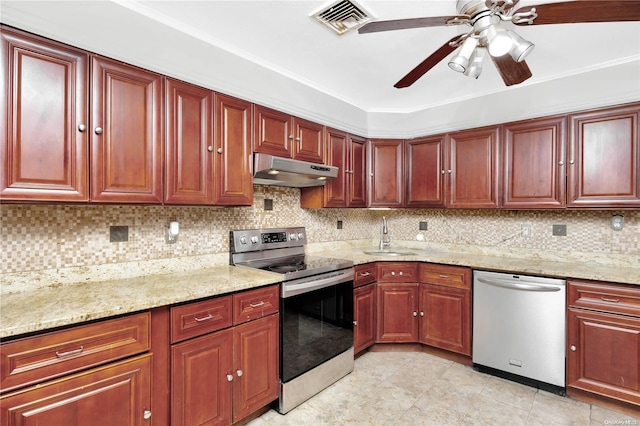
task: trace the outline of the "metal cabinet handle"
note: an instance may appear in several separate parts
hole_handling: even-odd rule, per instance
[[[450,170],[449,168],[447,171],[448,174],[451,174],[452,172],[451,168]]]
[[[391,273],[392,276],[395,276],[395,272],[393,270]]]
[[[400,276],[403,276],[403,272],[401,270],[399,273]]]
[[[570,162],[568,163],[573,165],[574,164],[574,160],[573,159],[569,161]]]
[[[243,371],[239,369],[236,372],[237,376],[240,377],[243,375]]]
[[[366,277],[370,275],[370,273],[368,272],[361,272],[360,275],[362,277]]]
[[[207,148],[208,152],[213,152],[213,146],[208,146]]]
[[[150,419],[151,418],[151,414],[152,414],[150,410],[144,410],[143,414],[143,418],[146,420]]]
[[[375,175],[371,172],[370,175],[372,177]]]
[[[96,132],[94,133],[99,135],[103,133],[103,129],[100,127],[96,127],[94,131],[94,132]]]
[[[444,275],[440,274],[439,277],[439,278],[448,279],[449,277],[448,275]]]
[[[577,349],[578,348],[574,345],[571,345],[570,348],[571,351],[575,352]]]
[[[218,148],[217,151],[220,155],[221,154],[223,153],[223,149],[222,148]]]
[[[415,310],[413,313],[414,318],[415,317],[419,316],[418,315],[418,314]]]
[[[289,135],[289,139],[292,140],[294,139],[294,136],[293,135]]]
[[[84,124],[79,124],[78,127],[78,131],[82,132],[86,131],[87,126]]]
[[[356,326],[357,326],[357,321],[353,321],[353,325]]]
[[[301,142],[301,138],[300,137],[296,137],[295,140],[299,142],[300,140]]]
[[[564,165],[564,161],[560,160],[562,161],[559,161],[559,165],[562,166]]]
[[[424,317],[424,313],[422,310],[420,313],[421,318],[422,317]]]
[[[207,316],[198,318],[199,317],[194,317],[194,320],[197,322],[202,322],[210,320],[213,318],[212,314],[209,313]]]
[[[446,173],[444,169],[442,169],[441,172],[441,174],[445,175],[444,174]]]
[[[77,349],[73,350],[64,352],[60,352],[56,351],[55,353],[56,357],[61,358],[69,356],[78,354],[82,352],[83,352],[84,349],[83,346],[81,346]]]
[[[231,382],[233,379],[233,375],[231,374],[227,374],[227,377],[226,375],[228,382]]]
[[[265,303],[264,301],[260,301],[260,302],[255,304],[251,303],[248,305],[252,308],[257,308],[262,306],[266,304]]]
[[[613,298],[603,297],[605,296],[601,297],[601,300],[607,302],[615,303],[619,303],[620,300],[615,298]]]

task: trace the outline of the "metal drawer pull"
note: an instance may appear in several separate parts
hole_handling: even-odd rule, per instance
[[[262,306],[266,304],[265,303],[264,301],[260,301],[260,302],[255,304],[251,303],[248,305],[252,308],[257,308]]]
[[[55,353],[56,357],[61,358],[77,354],[81,353],[84,349],[83,346],[80,346],[80,348],[73,350],[65,352],[60,352],[56,351]]]
[[[575,352],[577,349],[578,348],[574,345],[571,345],[570,348],[570,350]]]
[[[150,410],[144,410],[143,414],[143,418],[146,420],[150,419],[152,414]]]
[[[195,317],[194,318],[195,321],[198,322],[202,322],[210,320],[213,318],[212,314],[209,313],[207,316],[199,318]]]
[[[615,298],[601,297],[601,301],[602,300],[606,302],[619,303],[620,300]]]
[[[361,277],[365,277],[370,275],[370,273],[368,272],[361,272],[360,275]]]
[[[239,369],[236,372],[237,376],[240,377],[243,375],[243,371]]]
[[[227,379],[230,383],[233,379],[233,375],[231,374],[227,374]]]
[[[439,278],[448,279],[449,277],[448,275],[444,275],[440,274],[439,277]]]
[[[416,318],[418,314],[415,310],[413,313],[414,318],[415,316]]]

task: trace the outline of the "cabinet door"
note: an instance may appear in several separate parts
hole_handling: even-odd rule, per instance
[[[264,153],[287,158],[292,158],[293,154],[291,145],[293,137],[293,133],[291,127],[291,117],[287,114],[258,105],[254,106],[254,152]]]
[[[219,94],[215,94],[215,158],[214,162],[215,178],[215,198],[214,203],[218,205],[251,205],[253,201],[253,187],[251,167],[252,159],[251,136],[251,124],[252,116],[250,103],[245,101]]]
[[[368,183],[369,201],[369,207],[403,207],[404,200],[403,163],[403,140],[380,139],[370,140],[369,151],[368,171],[369,175]]]
[[[635,404],[640,404],[640,318],[586,311],[579,309],[570,308],[568,312],[568,344],[569,348],[567,358],[567,386],[592,392]]]
[[[376,300],[377,308],[377,325],[376,342],[418,342],[418,285],[411,283],[400,283],[396,284],[388,283],[377,283],[377,290]]]
[[[375,319],[376,297],[376,288],[375,284],[371,284],[354,289],[354,352],[357,353],[374,344],[376,335]]]
[[[0,83],[2,98],[0,102],[0,163],[4,169],[0,173],[0,199],[7,200],[64,201],[88,201],[88,143],[86,127],[88,123],[88,56],[85,52],[2,27],[0,51],[3,73]]]
[[[169,204],[213,204],[213,91],[171,79],[167,79],[165,84],[166,104],[166,125],[165,202]]]
[[[563,116],[517,123],[509,124],[503,128],[503,198],[502,207],[509,208],[563,208],[565,204],[566,171],[565,160],[566,134],[566,120]]]
[[[420,335],[419,342],[466,355],[471,355],[471,297],[470,290],[426,284],[422,284],[420,288],[420,325],[419,329]]]
[[[640,112],[640,104],[635,104],[630,106],[572,115],[569,117],[570,129],[570,141],[568,186],[568,207],[625,207],[640,206],[640,141],[638,123]]]
[[[234,327],[234,360],[233,421],[236,422],[278,398],[279,370],[279,315],[275,314],[238,326]]]
[[[122,203],[162,203],[162,76],[106,58],[94,56],[92,60],[92,115],[91,144],[91,201]]]
[[[231,424],[233,370],[233,336],[231,328],[183,342],[172,347],[171,360],[171,425],[176,426],[185,426],[209,424],[213,425]]]
[[[449,138],[449,167],[446,171],[449,179],[448,207],[457,208],[498,208],[498,147],[498,128],[489,128],[487,129],[477,129],[451,134]]]
[[[61,379],[48,382],[0,397],[0,424],[7,426],[36,425],[92,425],[101,426],[124,425],[149,425],[151,398],[151,355],[147,354],[136,358],[111,364]]]
[[[327,161],[328,165],[340,167],[337,177],[326,182],[324,188],[324,207],[348,207],[348,184],[350,177],[349,157],[348,156],[348,135],[344,132],[332,129],[327,129],[326,136],[326,143]]]
[[[367,192],[366,163],[367,159],[366,140],[360,137],[349,135],[348,138],[349,142],[347,146],[349,150],[348,155],[348,162],[349,166],[347,183],[348,207],[367,207]]]
[[[325,130],[324,126],[313,122],[295,117],[293,120],[294,142],[293,157],[300,160],[317,163],[324,163]]]
[[[445,169],[443,165],[445,137],[441,136],[431,137],[405,141],[405,155],[406,207],[445,207],[444,183],[445,179]]]

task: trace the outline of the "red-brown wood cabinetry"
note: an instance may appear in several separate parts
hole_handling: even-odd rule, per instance
[[[599,110],[569,115],[569,137],[567,198],[569,207],[640,207],[640,140],[638,123],[640,115],[640,103],[626,106]]]
[[[567,387],[591,392],[640,406],[640,289],[636,286],[575,280],[568,280],[568,318]]]
[[[162,106],[163,76],[116,61],[98,56],[91,56],[91,69],[91,197],[92,201],[116,203],[161,203],[163,199],[162,186],[163,149],[162,144]]]
[[[560,116],[507,124],[502,127],[502,137],[503,141],[502,152],[502,208],[562,208],[566,206],[566,120],[565,116]]]
[[[368,161],[367,165],[368,181],[367,187],[368,191],[368,207],[404,207],[404,149],[403,140],[391,139],[370,139],[368,149]]]
[[[445,156],[445,135],[405,140],[405,159],[406,207],[446,207],[444,166]]]
[[[376,337],[376,272],[377,268],[375,262],[362,265],[357,265],[354,270],[354,352],[357,353],[367,348],[375,343]]]
[[[89,63],[87,53],[77,49],[2,26],[0,52],[3,74],[0,84],[2,95],[0,103],[0,162],[3,166],[0,176],[0,200],[62,201],[89,201],[88,160],[88,93]]]
[[[376,342],[418,342],[418,287],[417,278],[418,264],[411,262],[379,262],[377,268],[377,290],[376,299],[377,323]]]

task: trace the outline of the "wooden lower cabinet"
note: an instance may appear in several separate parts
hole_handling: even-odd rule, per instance
[[[418,341],[418,323],[417,319],[418,303],[418,283],[377,283],[377,325],[376,342],[414,342]]]
[[[140,356],[44,383],[2,396],[0,400],[0,424],[7,426],[40,425],[90,425],[101,426],[124,425],[147,425],[151,416],[151,353]]]
[[[376,299],[376,284],[370,284],[359,287],[354,290],[354,352],[357,353],[367,348],[375,343],[376,337],[376,323],[375,319]]]
[[[171,422],[172,426],[185,425],[229,425],[241,419],[278,398],[278,370],[279,314],[274,314],[260,319],[182,342],[172,346],[171,375]]]

